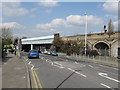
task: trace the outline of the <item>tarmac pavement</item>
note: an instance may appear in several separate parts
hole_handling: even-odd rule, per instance
[[[28,85],[29,87],[28,82],[28,78],[27,71],[24,61],[17,56],[16,56],[13,54],[8,54],[5,60],[3,60],[2,71],[2,88],[29,88]]]

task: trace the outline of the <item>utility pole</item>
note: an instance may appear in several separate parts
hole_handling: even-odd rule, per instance
[[[86,19],[85,26],[85,56],[86,56],[87,44],[87,13],[85,12]]]

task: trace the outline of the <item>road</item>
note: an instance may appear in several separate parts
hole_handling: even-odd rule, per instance
[[[41,55],[39,59],[26,59],[26,62],[31,66],[31,70],[33,78],[32,83],[34,84],[34,88],[55,88],[56,90],[59,88],[105,88],[105,90],[109,89],[107,90],[118,90],[118,86],[120,83],[120,82],[118,79],[120,76],[118,73],[118,69],[116,68],[109,67],[97,64],[84,62],[80,61],[78,61],[68,58],[70,59],[60,56],[55,56],[45,55]],[[38,86],[37,84],[38,82]]]

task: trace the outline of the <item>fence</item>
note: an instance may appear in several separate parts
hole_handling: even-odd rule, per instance
[[[82,60],[92,61],[96,61],[100,62],[98,61],[105,62],[109,62],[107,63],[112,62],[113,62],[117,63],[119,60],[120,62],[120,60],[117,59],[117,57],[113,57],[109,55],[111,53],[109,49],[100,49],[96,51],[100,54],[99,55],[95,55],[90,53],[89,55],[89,52],[86,56],[82,53],[78,53],[80,54],[74,53],[69,56],[80,58],[81,60],[84,59]],[[61,55],[67,55],[64,53],[58,53]],[[81,51],[83,50],[80,51],[82,52],[85,50]],[[117,51],[115,50],[114,50],[113,51]],[[113,52],[113,53],[114,53],[115,52]]]

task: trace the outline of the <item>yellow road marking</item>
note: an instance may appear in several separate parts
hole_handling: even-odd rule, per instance
[[[35,77],[33,70],[31,70],[34,82],[36,89],[38,90],[38,87]]]
[[[42,90],[42,86],[39,78],[38,77],[38,76],[35,70],[33,70],[35,75],[38,82],[39,88],[41,88],[41,90]]]

